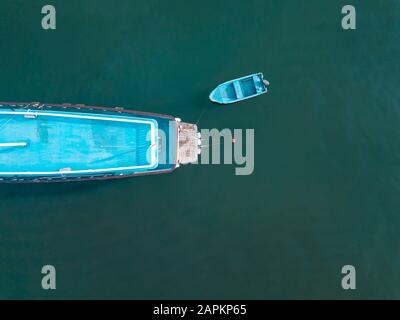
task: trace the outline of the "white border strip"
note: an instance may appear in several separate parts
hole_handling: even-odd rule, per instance
[[[7,115],[21,115],[48,116],[69,118],[86,119],[93,120],[110,121],[134,123],[150,124],[151,136],[151,141],[150,145],[151,149],[151,162],[149,165],[137,166],[122,167],[99,169],[76,170],[64,171],[60,171],[38,172],[0,172],[0,175],[63,175],[70,174],[108,172],[129,170],[150,168],[154,168],[158,165],[157,156],[157,150],[156,135],[157,133],[155,120],[145,120],[124,118],[119,116],[112,117],[94,116],[79,114],[71,114],[60,112],[61,113],[43,112],[39,112],[28,110],[24,112],[18,111],[0,111],[0,115],[6,114]]]

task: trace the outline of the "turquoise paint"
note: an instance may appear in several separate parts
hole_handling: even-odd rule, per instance
[[[108,113],[90,113],[26,109],[20,107],[14,110],[10,107],[0,110],[0,145],[4,145],[0,149],[0,177],[21,177],[25,178],[36,177],[70,177],[107,174],[118,175],[127,175],[169,169],[173,167],[175,163],[162,163],[160,167],[158,160],[160,152],[170,152],[169,146],[176,144],[176,135],[166,137],[175,141],[168,141],[163,148],[159,148],[158,142],[158,121],[150,117],[118,116]],[[170,129],[164,124],[162,130]]]
[[[220,85],[212,91],[209,97],[211,101],[222,104],[228,104],[237,102],[251,98],[268,92],[267,85],[263,82],[263,74],[259,73],[255,74],[228,81]]]

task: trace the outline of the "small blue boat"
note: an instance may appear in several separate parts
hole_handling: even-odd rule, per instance
[[[211,101],[222,104],[228,104],[237,102],[257,96],[263,94],[267,92],[268,81],[263,79],[263,75],[264,74],[260,73],[255,74],[228,81],[220,85],[215,89],[211,93],[209,97]]]
[[[197,126],[183,122],[178,118],[166,115],[114,108],[95,107],[82,105],[27,103],[12,103],[0,102],[0,182],[42,182],[109,179],[151,174],[171,172],[180,165],[197,161],[199,151],[200,139]]]

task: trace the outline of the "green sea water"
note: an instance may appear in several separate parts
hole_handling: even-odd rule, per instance
[[[28,185],[0,184],[0,298],[5,299],[207,299],[313,299],[400,298],[400,113],[399,108],[400,2],[396,0],[352,0],[357,12],[357,29],[344,31],[341,26],[343,1],[254,0],[250,1],[160,1],[53,0],[48,3],[43,1],[3,0],[0,4],[0,100],[116,106],[145,111],[170,114],[205,128],[255,129],[255,170],[251,176],[235,176],[235,165],[194,165],[182,167],[171,174],[99,182]],[[228,107],[214,106],[208,99],[209,92],[221,82],[259,71],[271,82],[269,94]],[[57,11],[57,29],[44,31],[41,27],[41,8],[46,4],[53,4]],[[41,286],[41,267],[46,264],[55,265],[57,273],[57,289],[45,291]],[[357,271],[357,290],[346,291],[341,288],[342,265],[354,265]]]

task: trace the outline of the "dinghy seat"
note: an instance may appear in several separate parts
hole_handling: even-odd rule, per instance
[[[234,81],[233,83],[236,95],[238,99],[240,99],[244,97],[243,94],[241,87],[238,81]]]
[[[264,92],[263,91],[262,85],[260,79],[258,75],[254,75],[253,78],[254,83],[256,90],[257,94],[258,93]]]

